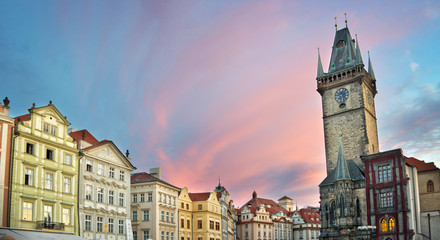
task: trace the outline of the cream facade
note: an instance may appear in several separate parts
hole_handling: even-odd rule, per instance
[[[131,211],[133,231],[133,236],[135,240],[145,239],[164,240],[174,240],[178,238],[178,194],[180,189],[166,182],[161,179],[160,168],[150,169],[150,173],[134,173],[131,177]]]
[[[10,205],[9,196],[9,178],[10,160],[11,138],[12,131],[14,124],[14,120],[9,117],[9,101],[7,97],[3,101],[3,106],[0,102],[0,227],[7,227],[8,213],[9,203]]]
[[[178,203],[179,209],[178,207],[179,229],[179,235],[178,239],[181,240],[192,240],[192,233],[193,229],[192,216],[193,207],[191,198],[189,196],[188,189],[185,187],[181,189],[181,190],[178,197]]]
[[[123,240],[127,239],[127,222],[130,218],[130,174],[136,168],[132,165],[128,156],[124,156],[114,143],[108,140],[98,141],[86,130],[70,132],[70,134],[78,142],[78,146],[81,150],[79,184],[79,208],[80,230],[80,236],[87,239],[96,239],[100,238],[110,240]]]
[[[68,134],[67,129],[70,124],[51,102],[46,106],[37,108],[34,106],[29,109],[29,114],[15,118],[17,124],[13,140],[13,156],[12,169],[13,167],[11,202],[10,227],[15,228],[50,230],[78,233],[78,217],[77,213],[78,199],[78,152],[76,144]]]
[[[192,201],[192,208],[193,240],[219,240],[222,238],[221,225],[222,218],[221,213],[221,206],[218,200],[216,191],[201,193],[188,193]]]

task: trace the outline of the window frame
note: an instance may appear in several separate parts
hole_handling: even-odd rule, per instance
[[[33,221],[33,202],[23,201],[22,206],[22,219],[20,220],[29,221]],[[30,219],[26,219],[27,216]]]

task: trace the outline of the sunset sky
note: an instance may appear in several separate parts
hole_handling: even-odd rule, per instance
[[[327,72],[335,30],[333,17],[337,16],[338,28],[345,27],[344,12],[348,17],[348,26],[353,36],[357,34],[364,61],[367,62],[369,49],[377,81],[376,107],[381,152],[401,147],[405,155],[440,164],[440,1],[288,1],[153,1],[0,1],[0,98],[9,97],[12,117],[27,113],[33,102],[39,107],[52,101],[77,130],[87,129],[99,140],[110,139],[124,152],[128,148],[137,171],[146,171],[154,167],[161,167],[163,179],[179,187],[188,187],[190,192],[211,191],[218,183],[218,177],[229,191],[236,207],[244,204],[255,190],[259,196],[276,200],[286,194],[301,206],[319,204],[318,185],[326,176],[321,99],[316,89],[317,55],[319,46],[324,67]]]

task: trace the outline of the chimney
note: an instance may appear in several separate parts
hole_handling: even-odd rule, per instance
[[[159,168],[150,168],[150,173],[149,173],[150,175],[159,179],[161,179],[161,169]]]

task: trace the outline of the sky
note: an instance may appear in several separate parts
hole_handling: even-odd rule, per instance
[[[50,99],[76,130],[87,129],[99,140],[112,140],[124,153],[127,148],[137,171],[147,171],[151,168],[161,167],[163,179],[179,187],[188,187],[190,192],[212,191],[219,181],[230,193],[237,208],[250,199],[254,190],[262,197],[276,200],[287,194],[301,207],[308,205],[319,205],[318,185],[326,176],[321,99],[316,89],[317,60],[319,47],[325,72],[328,68],[335,30],[335,16],[339,29],[345,27],[343,14],[347,12],[348,26],[352,35],[356,34],[365,63],[369,52],[377,81],[376,111],[381,152],[401,147],[405,155],[440,164],[440,62],[438,58],[440,51],[440,1],[292,1],[111,1],[0,1],[0,98],[9,97],[12,117],[26,114],[34,102],[37,107],[48,105]]]

